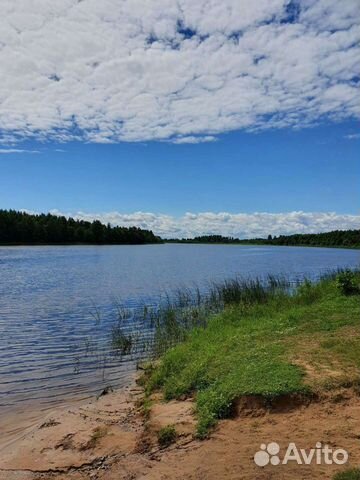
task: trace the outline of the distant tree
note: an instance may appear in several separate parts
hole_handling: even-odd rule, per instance
[[[95,242],[96,243],[100,244],[103,243],[104,237],[104,232],[105,228],[101,223],[100,221],[96,220],[92,223],[91,227],[92,235]]]
[[[162,242],[161,238],[154,235],[152,231],[133,227],[113,227],[109,224],[106,226],[97,220],[91,223],[86,221],[78,220],[48,214],[32,215],[26,213],[13,210],[0,210],[0,244],[62,244],[77,243],[120,244],[132,244],[157,243]]]
[[[220,235],[212,235],[198,236],[192,239],[172,239],[171,242],[192,243],[225,243],[248,244],[264,245],[269,244],[273,245],[306,246],[342,247],[360,248],[360,230],[336,230],[330,232],[314,234],[295,234],[286,236],[284,235],[275,236],[269,235],[265,238],[239,239],[228,237],[224,237]]]

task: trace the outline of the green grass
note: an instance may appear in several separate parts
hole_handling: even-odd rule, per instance
[[[343,472],[337,473],[333,478],[333,480],[360,480],[360,469],[358,468],[353,468],[355,469],[350,469]]]
[[[236,399],[243,395],[261,395],[269,399],[286,394],[311,394],[315,382],[326,383],[329,379],[324,376],[312,381],[307,376],[304,364],[310,364],[320,369],[325,366],[329,369],[335,360],[348,371],[350,366],[358,374],[360,366],[360,338],[353,334],[360,322],[360,299],[358,295],[345,295],[337,288],[336,279],[330,276],[317,284],[306,282],[292,295],[281,290],[269,296],[256,295],[251,302],[234,302],[221,313],[210,317],[205,328],[193,328],[187,335],[183,342],[167,351],[147,381],[147,392],[161,389],[166,400],[194,394],[196,400],[197,432],[200,437],[205,437],[212,426],[220,419],[230,415]],[[360,284],[360,275],[356,273],[355,281]]]
[[[174,425],[167,425],[160,429],[157,433],[158,442],[160,447],[164,448],[172,444],[176,441],[177,435],[177,433]]]

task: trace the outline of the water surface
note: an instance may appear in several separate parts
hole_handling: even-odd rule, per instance
[[[197,285],[205,289],[209,282],[241,275],[247,277],[263,276],[269,273],[283,273],[295,278],[306,275],[315,277],[327,270],[340,267],[353,267],[359,265],[360,252],[356,250],[263,246],[166,244],[141,246],[68,246],[0,247],[0,414],[18,407],[24,409],[34,402],[44,408],[60,402],[69,397],[85,397],[99,391],[106,384],[119,385],[125,382],[134,366],[133,362],[122,362],[109,354],[109,333],[115,317],[115,304],[122,302],[131,307],[154,300],[161,292],[183,286]]]

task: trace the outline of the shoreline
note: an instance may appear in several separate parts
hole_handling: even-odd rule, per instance
[[[74,396],[69,396],[69,398],[58,401],[51,405],[39,405],[34,402],[30,402],[23,406],[16,405],[15,408],[7,407],[0,415],[1,434],[0,443],[0,453],[10,445],[27,435],[30,432],[45,418],[55,412],[64,410],[67,408],[76,407],[88,403],[93,398],[91,395],[87,395],[81,398]]]
[[[0,247],[48,247],[55,246],[53,247],[78,246],[100,247],[113,246],[132,246],[136,247],[143,246],[152,246],[167,245],[171,244],[176,245],[193,245],[232,246],[242,246],[265,247],[279,247],[312,248],[318,248],[352,250],[360,250],[360,246],[354,246],[308,245],[301,244],[297,245],[276,245],[268,243],[261,244],[253,243],[223,242],[225,243],[217,242],[218,243],[210,242],[192,242],[170,241],[163,241],[161,242],[153,243],[131,244],[128,243],[118,244],[75,243],[25,243],[0,243]]]
[[[168,479],[217,480],[290,479],[335,480],[335,473],[360,465],[359,435],[360,411],[359,354],[360,350],[359,317],[360,271],[330,274],[317,283],[303,282],[291,296],[282,283],[273,278],[268,289],[256,283],[233,283],[223,285],[217,294],[229,302],[226,308],[202,324],[199,310],[192,310],[195,323],[188,323],[188,335],[180,335],[173,322],[182,325],[183,317],[172,317],[157,339],[173,339],[163,351],[160,360],[145,364],[129,380],[128,385],[114,391],[109,387],[96,397],[79,405],[63,406],[50,412],[29,429],[1,450],[0,463],[0,480],[157,480]],[[291,444],[306,452],[324,447],[345,452],[346,460],[342,463],[319,461],[300,463],[294,457],[291,462],[258,465],[255,460],[257,453],[275,442],[278,446],[282,458]]]
[[[281,467],[281,477],[277,476],[279,467],[270,465],[264,469],[254,464],[253,456],[262,441],[277,441],[282,444],[294,441],[300,447],[309,448],[321,440],[349,449],[351,465],[357,465],[360,461],[357,436],[360,417],[360,404],[358,394],[351,388],[341,388],[312,399],[289,396],[269,404],[257,396],[240,397],[232,418],[222,420],[206,440],[196,439],[193,398],[164,402],[160,394],[153,395],[151,399],[152,405],[149,413],[144,415],[143,402],[143,391],[134,377],[129,385],[77,406],[64,406],[57,408],[37,423],[34,428],[1,452],[0,465],[0,480],[125,480],[194,479],[199,480],[238,479],[247,480],[273,478],[291,479],[304,478],[315,480],[330,479],[334,473],[345,469],[337,465],[298,465],[295,461]],[[159,446],[157,434],[165,426],[174,424],[178,433],[175,442],[165,447]]]
[[[265,247],[279,247],[312,248],[340,249],[347,250],[360,250],[360,246],[353,246],[349,247],[343,246],[334,246],[312,245],[301,245],[303,244],[295,245],[278,245],[263,243],[265,244],[250,243],[226,242],[222,243],[204,242],[166,242],[165,240],[164,244],[187,245],[210,245],[217,246],[215,245],[224,246],[228,245],[231,246],[242,246]]]
[[[126,411],[126,407],[118,409],[118,405],[129,405],[134,407],[130,400],[132,393],[140,391],[136,383],[136,375],[132,374],[125,385],[115,390],[105,389],[96,396],[88,397],[82,400],[76,399],[65,401],[58,405],[42,409],[33,409],[24,413],[28,425],[23,425],[24,421],[15,410],[8,420],[8,425],[12,427],[12,432],[8,432],[7,439],[3,437],[0,446],[0,477],[2,472],[24,471],[40,473],[42,471],[61,471],[88,463],[86,448],[76,450],[76,455],[68,454],[71,449],[61,445],[62,439],[78,434],[85,439],[87,434],[91,436],[92,430],[104,422],[109,424],[115,421]],[[45,452],[53,449],[51,454],[47,456]],[[59,451],[63,449],[63,455]]]

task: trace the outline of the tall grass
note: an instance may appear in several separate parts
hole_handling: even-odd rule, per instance
[[[296,294],[299,301],[304,304],[310,304],[315,301],[319,292],[313,287],[317,282],[304,277],[295,281],[290,279],[283,275],[269,275],[262,278],[244,278],[238,277],[208,284],[208,288],[201,290],[197,287],[193,288],[181,288],[164,294],[152,305],[143,305],[132,311],[117,303],[116,305],[117,319],[112,328],[110,341],[113,352],[121,356],[130,356],[137,359],[160,357],[169,349],[185,340],[193,329],[206,328],[212,316],[233,305],[241,306],[245,312],[250,306],[265,304],[277,297],[280,302]],[[322,282],[334,280],[349,270],[343,269],[336,269],[322,273],[317,280]]]
[[[276,296],[286,295],[292,284],[283,276],[270,275],[265,278],[248,279],[238,278],[212,283],[203,291],[198,288],[182,288],[163,295],[156,305],[140,307],[130,315],[127,310],[117,304],[117,320],[111,331],[111,344],[113,351],[122,356],[132,354],[140,358],[145,356],[155,358],[161,356],[165,351],[186,339],[190,331],[196,328],[205,328],[213,315],[220,312],[230,305],[241,305],[245,308],[252,305],[265,303]]]
[[[86,337],[74,350],[74,372],[78,373],[91,362],[105,374],[105,370],[111,368],[120,362],[124,364],[157,358],[180,343],[185,342],[194,330],[202,331],[207,328],[213,317],[225,310],[236,308],[238,318],[240,322],[247,317],[252,307],[258,305],[260,309],[267,309],[270,302],[277,310],[289,303],[296,305],[310,305],[321,296],[321,283],[335,281],[339,288],[343,287],[344,281],[339,283],[339,276],[346,273],[346,279],[351,278],[349,270],[340,269],[335,271],[330,270],[318,276],[319,283],[302,278],[289,280],[286,276],[269,275],[265,277],[252,279],[239,277],[209,284],[204,288],[182,288],[164,294],[135,308],[129,307],[114,298],[112,312],[104,314],[96,306],[92,315],[96,325],[106,323],[109,327],[98,337]]]
[[[341,381],[348,382],[358,381],[359,355],[359,342],[357,338],[349,338],[349,327],[358,326],[359,310],[359,299],[355,293],[351,294],[344,292],[338,274],[335,280],[330,276],[326,276],[319,283],[306,280],[294,287],[283,281],[266,281],[226,282],[212,292],[225,305],[229,300],[229,307],[219,314],[208,318],[206,329],[195,328],[188,332],[183,343],[167,351],[149,373],[146,382],[146,393],[161,390],[165,400],[191,395],[195,400],[198,436],[204,438],[220,417],[224,418],[232,412],[238,398],[244,395],[259,395],[268,401],[283,395],[312,395],[311,387],[320,388],[322,384],[331,381],[331,375],[323,374],[321,379],[308,377],[310,384],[305,381],[306,370],[302,367],[302,363],[326,368],[331,372],[331,359],[335,358],[345,373]],[[360,275],[350,271],[348,275],[353,285],[360,286]],[[349,376],[348,365],[354,373]]]

